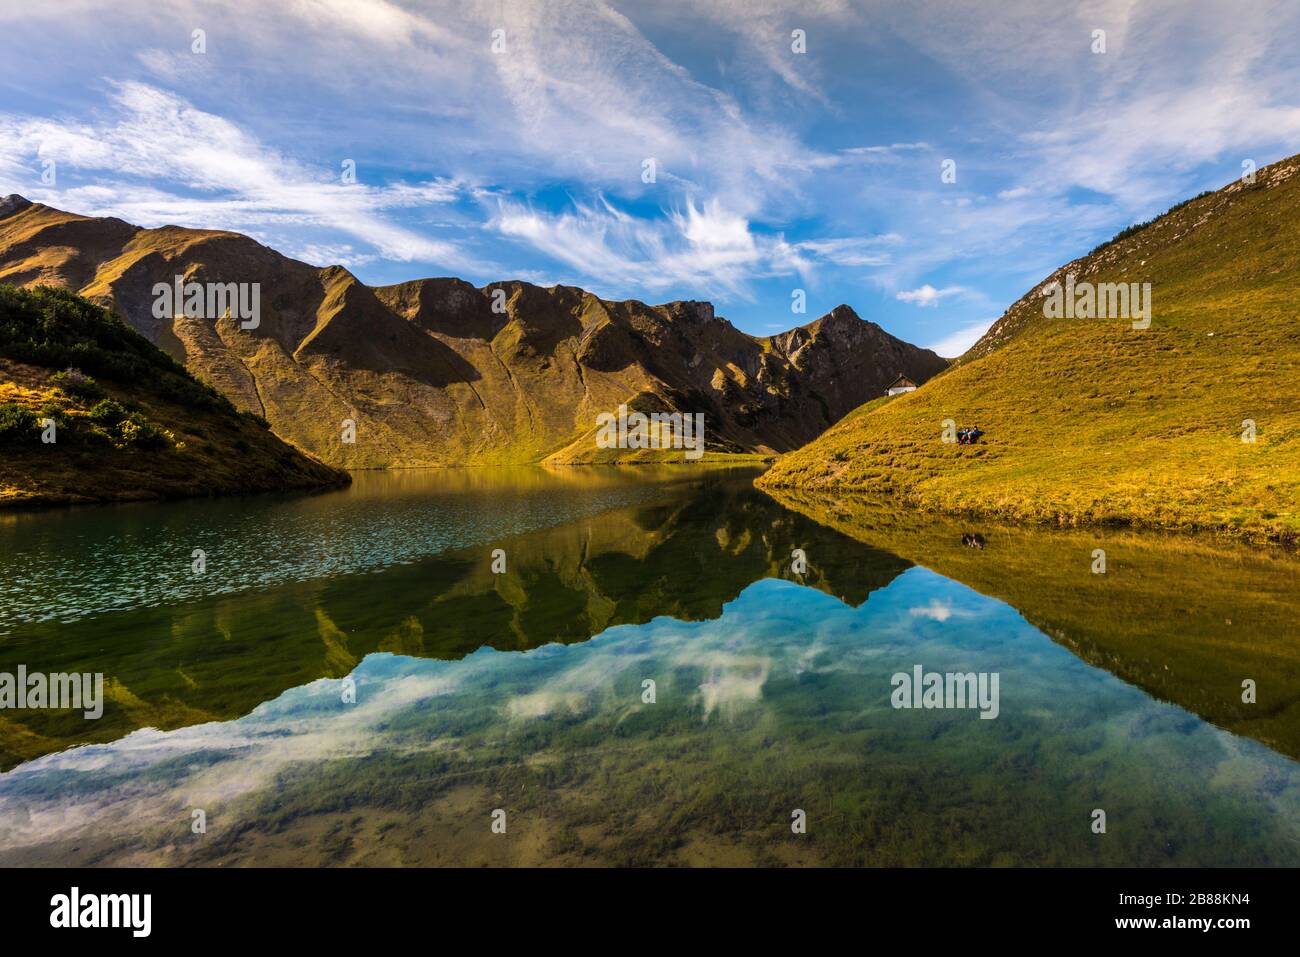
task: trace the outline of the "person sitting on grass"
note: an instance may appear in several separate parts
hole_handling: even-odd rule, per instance
[[[977,425],[966,433],[970,444],[975,444],[984,433]]]

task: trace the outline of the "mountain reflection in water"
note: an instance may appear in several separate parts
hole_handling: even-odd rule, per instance
[[[0,863],[473,864],[477,863],[1178,864],[1295,864],[1300,857],[1297,584],[1294,558],[1151,536],[978,527],[984,548],[969,548],[970,525],[882,513],[837,500],[770,497],[751,488],[751,473],[725,472],[666,484],[643,501],[394,566],[91,616],[74,625],[28,622],[0,641],[0,670],[104,671],[111,697],[99,723],[57,713],[9,713],[0,718],[7,774],[0,776]],[[889,706],[890,675],[919,665],[936,672],[998,672],[1001,713],[989,722],[973,711],[897,711]],[[500,807],[510,815],[507,835],[491,834],[489,814]],[[1093,548],[1107,549],[1108,573],[1090,574]],[[1241,681],[1257,680],[1259,703],[1242,704]],[[1090,832],[1093,809],[1107,810],[1108,833]],[[192,809],[206,810],[208,833],[191,833]],[[807,812],[808,834],[790,832],[792,810]],[[491,549],[505,550],[506,573],[491,572]],[[790,570],[794,548],[808,555],[802,576]],[[343,703],[343,678],[355,681],[356,704]]]

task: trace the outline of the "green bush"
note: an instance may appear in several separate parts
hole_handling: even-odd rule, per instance
[[[88,377],[92,374],[106,380],[147,388],[158,397],[189,407],[234,413],[233,405],[216,390],[192,377],[184,367],[104,308],[65,290],[49,287],[23,289],[0,284],[0,356],[38,366],[64,369]]]
[[[139,413],[131,413],[117,424],[117,432],[120,444],[143,449],[155,450],[172,447],[172,442],[168,434]]]
[[[90,419],[97,424],[114,428],[127,418],[128,410],[117,401],[106,397],[94,405],[89,412]]]
[[[16,403],[11,402],[0,405],[0,446],[11,446],[29,444],[39,442],[39,426],[37,417],[30,411]]]
[[[57,401],[51,400],[44,403],[39,410],[38,418],[51,418],[60,430],[68,426],[71,420],[64,405]]]
[[[69,397],[86,401],[95,401],[103,397],[103,390],[92,378],[75,368],[69,368],[64,371],[56,373],[51,377],[52,382]]]

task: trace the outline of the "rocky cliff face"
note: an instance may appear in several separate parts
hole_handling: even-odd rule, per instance
[[[944,359],[896,339],[844,306],[809,324],[771,338],[750,337],[716,315],[708,302],[675,302],[662,305],[605,301],[579,288],[506,281],[478,288],[455,278],[424,279],[371,289],[342,267],[317,268],[291,259],[238,233],[167,227],[146,230],[113,218],[88,218],[12,197],[0,200],[0,283],[64,286],[108,307],[243,408],[264,416],[277,433],[331,463],[354,468],[584,460],[598,415],[627,404],[634,409],[704,413],[709,447],[723,452],[786,452],[814,438],[855,406],[879,395],[900,372],[920,383],[945,367]],[[188,282],[258,284],[260,313],[255,329],[236,314],[186,318],[178,308],[156,315],[155,283],[173,283],[178,275]],[[346,442],[345,420],[355,423],[355,442]]]

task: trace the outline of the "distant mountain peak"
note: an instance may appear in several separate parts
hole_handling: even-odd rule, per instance
[[[867,323],[856,312],[852,307],[846,304],[840,304],[816,321],[824,326],[833,325],[853,325]]]
[[[0,218],[4,218],[33,205],[31,201],[18,194],[10,194],[0,198]]]
[[[665,305],[671,313],[683,316],[698,322],[710,322],[716,318],[714,306],[710,301],[690,300],[677,300]]]

